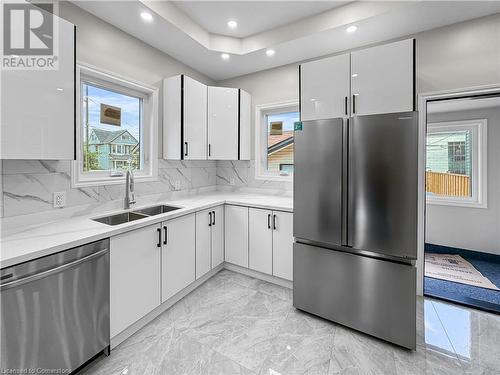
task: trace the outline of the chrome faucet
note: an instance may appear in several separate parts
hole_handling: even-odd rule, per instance
[[[127,170],[126,175],[125,195],[124,202],[124,209],[129,209],[131,204],[135,204],[136,203],[134,195],[134,178],[133,174],[131,170]]]

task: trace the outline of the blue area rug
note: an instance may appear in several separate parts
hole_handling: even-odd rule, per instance
[[[463,297],[463,303],[477,307],[490,309],[500,311],[500,291],[491,290],[484,288],[426,277],[424,279],[424,293],[431,296],[446,299],[450,299],[460,303],[457,298]],[[430,244],[425,244],[425,252],[431,253],[454,254],[458,254],[473,265],[473,266],[500,289],[500,256],[496,255],[442,246]]]

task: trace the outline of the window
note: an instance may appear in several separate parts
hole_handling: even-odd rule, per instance
[[[486,207],[486,132],[487,120],[474,120],[434,123],[428,124],[426,147],[426,188],[427,202],[433,204],[440,204],[479,207]]]
[[[300,119],[297,102],[289,102],[284,103],[256,106],[256,179],[278,180],[291,181],[293,173],[294,129],[294,123]]]
[[[79,104],[77,142],[77,160],[72,169],[72,181],[74,186],[85,186],[105,184],[122,183],[124,172],[129,169],[133,170],[137,180],[155,180],[157,175],[157,116],[158,94],[157,89],[140,84],[83,66],[78,66],[77,71],[80,82],[77,95]]]

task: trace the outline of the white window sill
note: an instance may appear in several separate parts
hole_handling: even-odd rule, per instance
[[[479,202],[470,200],[450,199],[443,198],[443,199],[430,198],[426,198],[426,203],[430,205],[443,206],[461,207],[468,208],[473,208],[486,209],[487,205],[486,202]]]

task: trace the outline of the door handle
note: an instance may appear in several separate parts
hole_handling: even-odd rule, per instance
[[[213,220],[212,225],[215,226],[216,222],[215,215],[216,217],[215,211],[212,211],[213,215]]]
[[[352,96],[352,100],[353,114],[357,113],[356,112],[356,96],[354,93]]]
[[[157,247],[161,247],[161,229],[159,228],[157,228],[158,238]]]
[[[167,226],[163,226],[164,232],[164,237],[163,244],[166,245],[167,245],[167,241],[168,235],[167,237],[168,233]]]
[[[277,229],[276,225],[276,221],[277,217],[276,214],[273,214],[273,230],[276,230]]]
[[[212,226],[212,211],[211,211],[208,213],[209,217],[209,221],[208,225],[209,227]]]
[[[188,142],[184,142],[185,147],[185,151],[184,156],[188,156]]]
[[[271,214],[268,214],[268,222],[267,220],[268,229],[271,229],[270,218],[271,218]]]
[[[349,97],[345,96],[345,115],[348,115],[348,98]]]

